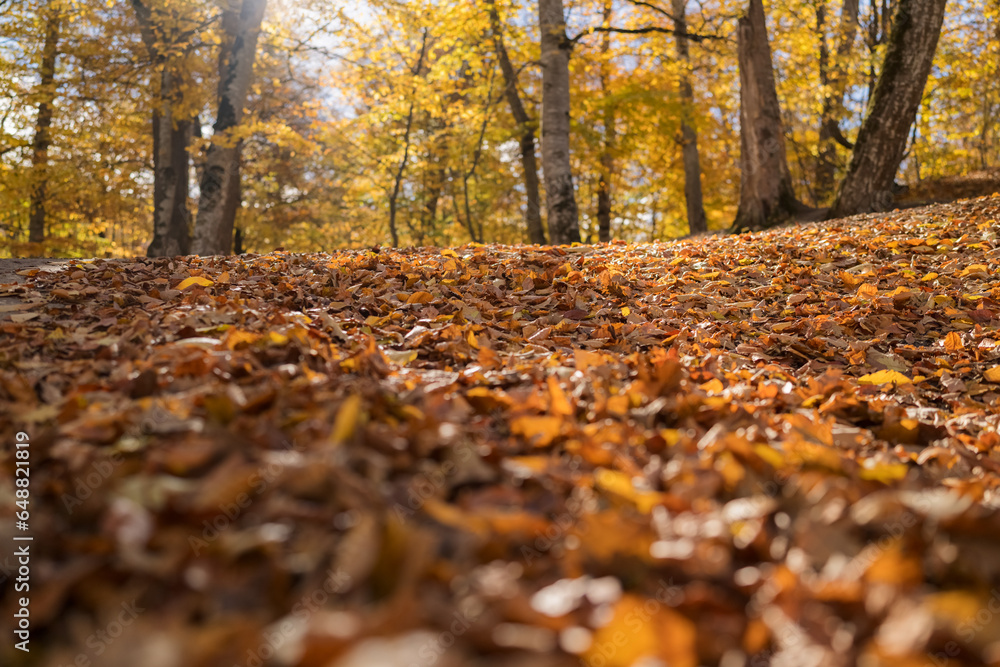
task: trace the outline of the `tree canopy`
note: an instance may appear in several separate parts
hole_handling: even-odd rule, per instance
[[[612,0],[364,0],[348,4],[316,0],[170,0],[29,0],[2,3],[0,46],[0,253],[80,256],[328,249],[347,247],[576,240],[653,240],[730,227],[755,173],[739,160],[749,121],[742,119],[738,23],[755,5],[744,0],[668,1]],[[778,0],[763,4],[788,177],[799,210],[828,208],[839,194],[882,74],[903,0]],[[938,42],[929,46],[930,70],[911,119],[900,118],[902,162],[882,169],[910,188],[937,179],[994,171],[998,158],[996,119],[1000,111],[1000,3],[936,2],[944,12]],[[568,68],[568,89],[550,95],[550,133],[544,132],[545,37],[552,37]],[[894,187],[881,182],[872,194],[841,198],[840,214],[891,207]],[[545,166],[545,145],[568,112],[566,167]],[[569,232],[549,236],[554,204],[561,197],[574,206]],[[566,25],[561,34],[540,31],[539,8],[546,6]],[[572,176],[562,196],[553,190],[558,168]],[[248,20],[263,9],[258,38]],[[231,85],[242,70],[242,87]]]

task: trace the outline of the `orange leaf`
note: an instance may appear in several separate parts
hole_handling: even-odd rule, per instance
[[[511,433],[522,436],[537,447],[543,447],[548,445],[559,435],[563,421],[563,417],[555,416],[524,416],[512,420],[510,424]]]
[[[864,283],[858,288],[857,292],[857,296],[870,299],[875,297],[878,293],[878,289],[875,285],[868,283]]]
[[[424,291],[417,291],[409,296],[406,302],[408,304],[419,304],[428,303],[432,301],[434,297],[431,293]]]
[[[574,349],[574,359],[577,370],[585,372],[589,368],[602,366],[606,364],[604,358],[600,353],[579,349]]]
[[[569,416],[574,414],[574,410],[561,387],[557,378],[550,376],[547,381],[550,397],[550,403],[549,410],[551,414],[556,415]]]

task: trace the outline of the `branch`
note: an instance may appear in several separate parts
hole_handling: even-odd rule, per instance
[[[27,143],[22,143],[20,144],[14,144],[5,148],[0,149],[0,156],[2,156],[9,152],[22,148],[26,148],[30,145]]]
[[[668,18],[672,21],[676,23],[677,21],[676,17],[664,9],[651,3],[640,0],[627,0],[633,5],[645,7]]]
[[[839,144],[849,150],[853,150],[854,144],[847,139],[843,134],[837,122],[833,120],[829,120],[828,127],[831,137]]]
[[[152,60],[157,60],[159,57],[159,53],[156,47],[156,37],[153,17],[151,8],[141,0],[132,0],[131,4],[135,12],[139,27],[142,40]]]
[[[651,26],[637,29],[633,29],[600,26],[589,28],[575,37],[569,38],[569,42],[574,44],[584,37],[594,33],[642,34],[659,33],[672,35],[678,37],[683,37],[692,41],[698,43],[708,40],[716,40],[725,41],[726,38],[718,35],[697,34],[658,26]]]

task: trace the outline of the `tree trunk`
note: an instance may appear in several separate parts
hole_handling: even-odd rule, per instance
[[[843,114],[843,98],[846,91],[847,79],[844,66],[856,38],[860,5],[859,0],[844,0],[840,17],[834,63],[830,63],[830,54],[825,35],[826,25],[826,1],[818,2],[816,9],[816,28],[820,44],[818,61],[820,81],[824,95],[818,137],[818,153],[814,177],[814,188],[817,205],[828,201],[834,192],[836,172],[839,162],[835,145],[844,141],[839,129],[839,121]]]
[[[189,195],[189,147],[192,120],[175,120],[168,93],[167,99],[161,99],[161,108],[153,111],[154,193],[154,236],[147,250],[148,257],[166,257],[189,254],[190,247],[188,199]],[[161,78],[161,91],[173,90],[170,71],[164,68]]]
[[[51,142],[50,130],[53,117],[55,94],[55,72],[58,55],[58,46],[60,26],[60,17],[56,0],[50,0],[46,6],[45,29],[45,36],[39,72],[38,103],[32,148],[32,184],[29,213],[29,243],[43,243],[46,235],[46,202],[48,187],[48,153]]]
[[[193,133],[199,132],[197,119],[178,118],[174,110],[183,87],[179,72],[172,68],[162,47],[151,8],[141,0],[132,0],[142,38],[153,64],[161,73],[158,93],[152,116],[154,186],[153,191],[153,237],[146,254],[151,257],[184,255],[190,252],[189,212],[188,208],[190,168],[189,147]]]
[[[392,243],[392,247],[398,247],[399,243],[398,227],[396,222],[398,206],[398,197],[400,193],[404,174],[408,163],[411,144],[411,135],[415,111],[415,92],[411,92],[411,97],[404,136],[404,152],[398,168],[394,177],[393,187],[389,194],[389,229]],[[427,51],[428,37],[429,32],[426,28],[423,33],[420,53],[415,64],[410,70],[413,76],[418,76],[423,68],[423,62]]]
[[[518,126],[521,163],[523,172],[526,197],[525,222],[530,242],[534,244],[545,244],[546,240],[541,218],[540,197],[540,186],[535,151],[535,133],[534,124],[525,109],[517,87],[517,74],[513,67],[503,41],[502,25],[494,0],[487,0],[493,37],[500,67],[504,77],[505,93],[514,120]]]
[[[233,248],[235,215],[239,207],[239,181],[240,143],[230,136],[240,122],[249,91],[260,28],[267,0],[243,0],[238,10],[232,6],[224,13],[223,26],[228,38],[220,56],[220,76],[218,114],[213,130],[212,142],[207,151],[200,187],[200,196],[192,250],[198,255],[229,254]]]
[[[741,120],[741,187],[738,211],[733,226],[733,231],[747,231],[772,227],[789,219],[799,210],[800,206],[795,198],[787,162],[783,123],[776,91],[762,0],[750,0],[747,13],[738,22],[738,57],[740,74]]]
[[[683,70],[679,88],[681,103],[681,139],[685,181],[685,195],[689,233],[694,234],[707,232],[707,221],[703,203],[701,180],[700,159],[697,141],[697,132],[693,126],[694,104],[693,88],[690,77],[690,57],[688,39],[684,36],[687,32],[685,0],[672,0],[677,56]]]
[[[829,215],[834,218],[872,211],[891,205],[893,182],[905,151],[909,133],[919,107],[940,34],[947,0],[898,0],[882,67],[863,123],[858,135],[849,168]]]
[[[546,191],[546,204],[550,239],[553,244],[567,244],[580,241],[577,206],[570,159],[570,94],[569,63],[571,44],[566,35],[562,0],[538,0],[539,22],[541,36],[542,100],[541,152]]]
[[[611,220],[612,208],[611,185],[614,174],[614,153],[616,144],[615,111],[614,104],[610,102],[610,69],[608,61],[610,50],[610,32],[603,32],[600,52],[599,75],[603,99],[603,122],[605,135],[600,160],[600,174],[597,193],[598,242],[609,242],[611,238]],[[613,6],[611,0],[605,0],[603,11],[603,26],[610,26]]]

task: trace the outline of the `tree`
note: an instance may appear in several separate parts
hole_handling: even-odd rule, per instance
[[[211,143],[206,154],[200,185],[200,195],[192,251],[198,255],[227,254],[232,251],[235,218],[240,202],[240,154],[241,140],[236,131],[240,123],[249,92],[258,38],[267,0],[232,0],[223,13],[224,46],[220,52],[219,75],[218,110]]]
[[[826,36],[826,0],[819,0],[816,5],[816,29],[820,44],[818,59],[819,78],[823,93],[823,98],[818,135],[818,151],[813,188],[818,203],[828,201],[834,190],[838,163],[837,144],[849,149],[854,147],[844,138],[839,125],[843,112],[843,100],[847,86],[846,63],[855,40],[859,23],[858,19],[860,0],[843,0],[839,22],[836,46],[832,58]]]
[[[554,244],[567,244],[580,241],[578,214],[570,156],[570,90],[569,61],[572,44],[566,35],[566,27],[562,0],[538,0],[538,13],[541,38],[542,98],[541,154],[546,190],[546,205],[550,240]]]
[[[675,36],[677,57],[683,69],[679,87],[681,106],[680,142],[682,146],[685,186],[685,196],[689,233],[694,234],[707,232],[707,221],[704,207],[701,180],[701,171],[697,132],[693,126],[694,94],[689,70],[691,62],[687,35],[686,6],[685,0],[671,0],[676,32]]]
[[[146,0],[131,0],[142,38],[155,72],[159,73],[152,114],[153,154],[153,238],[146,251],[149,257],[185,255],[190,252],[190,214],[188,209],[190,169],[189,147],[192,136],[194,121],[191,113],[183,114],[184,66],[176,62],[177,52],[188,49],[196,20],[187,21],[191,24],[182,29],[176,6],[167,12]]]
[[[504,43],[502,23],[494,0],[486,0],[494,43],[505,86],[504,92],[519,134],[519,147],[526,199],[524,218],[530,242],[534,244],[545,244],[546,240],[541,218],[540,189],[535,152],[535,124],[525,109],[518,87],[518,78]]]
[[[733,226],[733,231],[745,231],[771,227],[786,221],[801,210],[801,205],[796,200],[787,163],[783,122],[776,90],[762,0],[750,0],[747,12],[738,22],[738,56],[740,76],[740,111],[741,143],[740,172],[741,181],[739,207]]]
[[[857,137],[847,174],[841,184],[835,201],[829,213],[830,217],[842,217],[873,210],[891,201],[891,189],[905,150],[910,131],[918,110],[940,36],[947,0],[897,0],[885,56],[869,105],[867,114]]]
[[[37,91],[38,102],[32,147],[32,174],[33,180],[30,202],[29,225],[29,243],[40,243],[45,240],[46,230],[46,202],[48,186],[49,150],[51,143],[51,130],[56,92],[55,75],[59,52],[58,48],[61,18],[59,0],[48,0],[44,12],[44,30],[45,38],[39,70],[40,81]]]
[[[615,169],[616,119],[615,106],[611,92],[610,72],[609,62],[611,47],[611,32],[603,32],[598,65],[601,90],[603,98],[603,106],[602,123],[604,130],[603,144],[601,148],[599,177],[597,199],[598,241],[603,242],[611,241],[611,227],[612,207],[611,186]],[[609,26],[612,18],[613,4],[611,0],[604,0],[602,16],[602,25]]]
[[[399,237],[396,219],[397,215],[397,204],[410,154],[411,148],[411,138],[413,127],[416,102],[416,91],[411,94],[403,139],[403,154],[394,178],[392,190],[389,194],[389,227],[393,247],[399,246]],[[423,64],[427,49],[428,32],[425,28],[421,42],[421,46],[417,60],[411,70],[411,74],[415,77],[419,75],[423,68]]]

